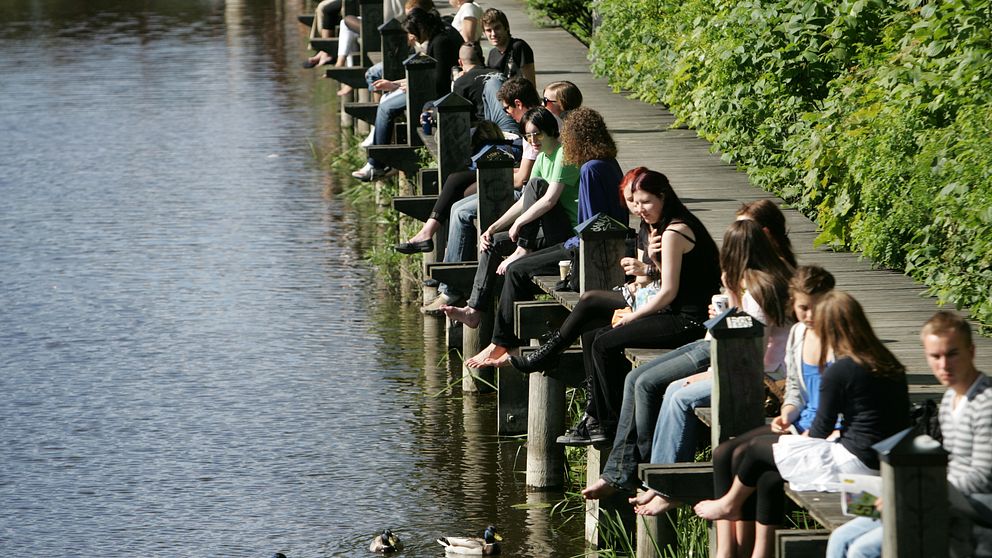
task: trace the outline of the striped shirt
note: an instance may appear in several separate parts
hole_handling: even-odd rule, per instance
[[[963,494],[975,494],[992,493],[992,378],[981,373],[959,404],[959,410],[952,409],[955,393],[952,388],[943,395],[939,413],[944,448],[950,453],[948,469],[948,481]]]

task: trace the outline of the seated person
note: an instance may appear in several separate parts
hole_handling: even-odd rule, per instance
[[[482,314],[490,308],[498,280],[506,271],[507,266],[530,252],[559,244],[573,235],[572,230],[576,223],[579,179],[579,168],[565,162],[556,118],[546,109],[540,107],[529,110],[524,116],[525,140],[539,152],[534,168],[519,200],[480,235],[482,253],[471,296],[465,308],[443,306],[442,310],[450,318],[473,328],[478,327]],[[465,361],[475,367],[471,358]],[[490,356],[480,354],[481,359]]]
[[[542,105],[558,117],[562,118],[563,113],[581,106],[583,99],[581,92],[575,84],[569,81],[555,81],[545,86],[542,101]]]
[[[475,4],[473,0],[449,0],[449,4],[457,10],[452,22],[452,27],[462,35],[464,42],[477,44],[480,40],[482,36],[482,29],[481,20],[483,13],[482,8]]]
[[[505,131],[510,132],[516,131],[514,124],[501,109],[501,103],[496,95],[505,79],[521,76],[536,85],[536,75],[534,54],[532,49],[525,41],[511,36],[508,19],[504,13],[492,7],[483,14],[482,21],[483,30],[488,40],[492,45],[487,58],[486,66],[497,71],[496,75],[488,81],[484,90],[485,118],[495,122]]]
[[[755,505],[760,509],[780,500],[783,480],[796,490],[833,490],[841,474],[878,474],[878,454],[871,446],[909,426],[909,402],[905,368],[876,336],[859,303],[847,293],[834,290],[823,295],[814,313],[814,328],[822,342],[817,364],[821,370],[820,403],[807,436],[761,436],[751,439],[739,453],[735,475],[729,489],[714,500],[704,500],[694,507],[698,516],[711,521],[739,519],[744,504],[752,495],[756,495]],[[769,556],[771,545],[760,547],[756,544],[752,556]],[[834,432],[843,415],[841,436],[828,439]],[[718,556],[732,556],[730,549],[718,549]],[[824,367],[831,354],[835,360],[829,367]],[[819,467],[811,468],[809,463],[817,463]]]
[[[413,8],[402,25],[412,40],[428,43],[426,54],[438,61],[434,68],[435,90],[431,93],[435,99],[443,96],[451,91],[451,77],[450,68],[456,64],[461,37],[449,26],[444,25],[438,16],[419,8]],[[378,90],[403,92],[390,94],[380,102],[377,109],[373,139],[373,145],[384,145],[389,141],[392,121],[406,109],[405,80],[394,81],[380,80],[375,85]],[[351,174],[365,183],[386,175],[390,169],[370,157],[365,167]]]
[[[559,199],[559,203],[566,208],[572,226],[602,213],[621,221],[628,217],[619,195],[619,186],[623,174],[616,160],[616,146],[600,114],[590,108],[581,108],[573,112],[565,122],[561,137],[565,165],[580,165],[577,199],[565,198],[567,191]],[[534,276],[555,272],[561,260],[571,258],[578,245],[578,237],[570,234],[570,238],[559,244],[548,245],[543,249],[533,252],[518,246],[516,253],[521,256],[506,267],[492,338],[492,344],[467,362],[471,366],[501,365],[507,362],[509,350],[519,347],[523,342],[513,334],[514,302],[531,299],[539,291],[531,282]],[[471,304],[461,312],[452,312],[448,315],[471,318],[479,314]],[[570,206],[576,203],[578,209],[573,217]],[[545,109],[531,109],[544,112],[551,114]]]
[[[486,120],[484,111],[483,90],[487,79],[495,71],[483,65],[482,53],[477,44],[465,43],[460,47],[458,64],[462,70],[452,84],[452,91],[472,103],[474,109],[470,116],[473,123]]]
[[[975,347],[969,322],[952,312],[940,311],[928,320],[921,331],[921,339],[927,362],[938,382],[948,388],[941,400],[939,417],[944,449],[950,453],[947,473],[948,489],[951,495],[950,557],[955,558],[992,556],[992,542],[988,528],[992,519],[992,409],[992,378],[977,370],[975,363]],[[876,520],[859,516],[831,533],[826,554],[828,558],[876,558],[882,555],[882,523]]]
[[[478,205],[478,196],[473,194],[455,202],[451,207],[449,215],[448,241],[443,261],[448,263],[474,260],[478,257],[475,242],[478,233],[475,224]],[[502,85],[498,95],[506,113],[518,124],[529,109],[540,106],[540,97],[532,83],[522,78],[511,78]],[[529,178],[539,152],[528,142],[524,141],[522,147],[522,156],[513,174],[514,187],[517,191],[517,196]],[[441,284],[437,298],[420,308],[422,312],[429,315],[440,314],[442,305],[464,305],[464,294],[456,292],[447,285]],[[425,242],[433,235],[418,234],[405,244]],[[522,136],[521,123],[515,131]]]

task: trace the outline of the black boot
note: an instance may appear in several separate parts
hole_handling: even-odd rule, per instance
[[[511,364],[518,370],[525,373],[531,373],[554,368],[558,363],[560,354],[570,345],[561,337],[560,332],[556,330],[550,336],[547,341],[535,350],[529,353],[525,356],[517,356],[515,355],[510,357]]]

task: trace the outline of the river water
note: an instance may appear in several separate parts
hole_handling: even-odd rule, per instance
[[[367,542],[377,530],[390,526],[408,543],[404,556],[443,556],[435,536],[471,534],[494,522],[506,536],[506,555],[571,557],[582,552],[580,515],[567,522],[541,505],[561,499],[561,494],[527,494],[523,485],[524,452],[519,441],[495,438],[493,397],[440,395],[453,376],[438,338],[439,328],[381,290],[363,259],[372,218],[361,216],[336,194],[335,180],[319,156],[338,149],[333,84],[298,66],[305,54],[305,30],[295,19],[305,5],[277,0],[136,2],[132,0],[0,0],[0,549],[12,556],[271,556],[367,556]]]

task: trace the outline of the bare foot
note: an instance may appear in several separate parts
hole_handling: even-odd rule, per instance
[[[738,519],[739,510],[735,510],[728,499],[724,498],[713,500],[705,500],[700,502],[694,506],[695,513],[701,518],[713,521],[716,520],[729,520]]]
[[[586,500],[595,500],[611,496],[617,492],[616,488],[610,484],[605,479],[600,478],[591,485],[581,491],[581,493]]]
[[[459,322],[469,327],[474,329],[478,327],[481,321],[481,313],[469,306],[462,307],[458,307],[447,305],[442,305],[441,309],[449,319]]]
[[[407,241],[408,243],[423,242],[431,239],[432,235],[428,234],[423,231],[421,231]]]
[[[678,504],[655,492],[653,498],[645,504],[635,506],[634,509],[635,514],[641,515],[654,516],[663,514],[670,510],[675,508]]]
[[[503,356],[507,355],[507,349],[504,347],[496,345],[491,343],[491,344],[474,356],[465,361],[465,364],[474,368],[480,368],[490,366],[489,362],[497,359]]]
[[[628,502],[637,506],[644,505],[651,501],[658,493],[652,489],[646,490],[648,491],[639,492],[636,496],[628,498]]]
[[[351,86],[346,85],[342,85],[338,92],[337,91],[337,96],[343,96],[341,97],[348,95],[352,93],[353,89]]]

